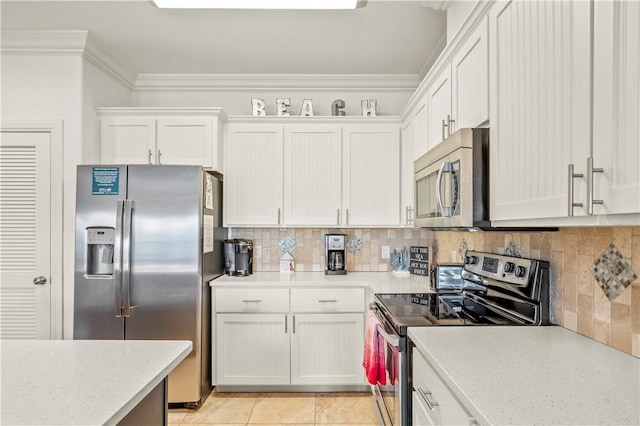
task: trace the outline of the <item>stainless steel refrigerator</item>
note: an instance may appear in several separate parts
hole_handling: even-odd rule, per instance
[[[181,340],[192,340],[194,349],[169,376],[168,385],[169,402],[196,406],[201,403],[211,389],[211,302],[209,281],[223,273],[223,242],[227,232],[222,227],[222,176],[205,171],[198,166],[144,165],[97,165],[77,167],[77,179],[74,309],[74,339]]]

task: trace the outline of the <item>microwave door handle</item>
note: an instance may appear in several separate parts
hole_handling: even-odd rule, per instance
[[[444,173],[451,173],[452,168],[451,167],[451,163],[444,161],[441,166],[438,173],[436,183],[436,198],[441,212],[444,217],[449,217],[452,215],[450,207],[445,207],[442,197],[441,184],[442,186],[442,180]]]

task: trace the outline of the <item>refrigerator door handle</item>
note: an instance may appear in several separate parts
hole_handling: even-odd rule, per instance
[[[131,317],[131,304],[130,283],[131,273],[130,269],[131,263],[131,242],[132,222],[133,200],[124,200],[124,207],[123,228],[122,237],[122,282],[123,304],[123,317]]]
[[[124,200],[117,200],[115,233],[114,246],[114,274],[115,296],[115,317],[122,317],[122,266],[121,262],[122,256],[122,224],[124,205]]]

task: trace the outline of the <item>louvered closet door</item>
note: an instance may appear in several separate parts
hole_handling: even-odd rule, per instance
[[[50,188],[50,133],[2,132],[0,142],[0,338],[49,339],[51,335],[50,328]],[[45,277],[46,283],[39,285],[33,284],[36,277]]]

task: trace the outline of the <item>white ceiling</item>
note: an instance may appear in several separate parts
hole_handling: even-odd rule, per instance
[[[369,0],[365,7],[354,10],[319,11],[209,10],[158,9],[148,0],[128,1],[17,1],[1,0],[0,7],[2,29],[88,30],[91,37],[120,61],[133,76],[141,73],[164,74],[404,74],[417,75],[425,73],[424,64],[433,62],[442,47],[442,38],[446,37],[446,13],[427,7],[420,1],[389,1]]]

